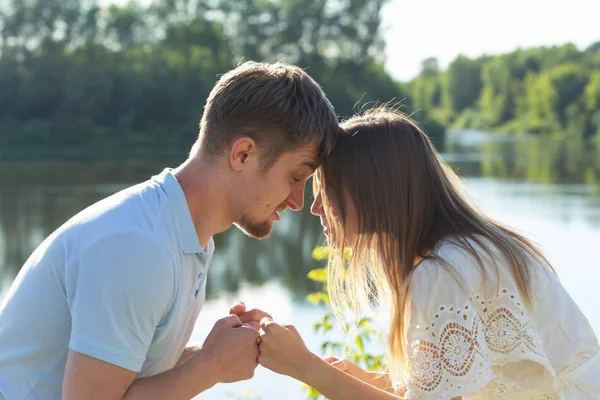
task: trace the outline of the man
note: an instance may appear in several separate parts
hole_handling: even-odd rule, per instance
[[[98,202],[72,218],[39,246],[23,267],[0,308],[0,399],[10,400],[141,399],[189,399],[220,382],[231,382],[251,378],[257,365],[257,321],[268,315],[257,310],[247,311],[241,303],[232,308],[231,315],[217,322],[201,348],[185,348],[204,300],[206,277],[214,249],[213,235],[235,225],[254,238],[266,237],[284,209],[301,210],[305,183],[329,149],[338,126],[333,109],[318,85],[298,67],[247,62],[221,77],[208,98],[202,118],[199,136],[184,164]]]

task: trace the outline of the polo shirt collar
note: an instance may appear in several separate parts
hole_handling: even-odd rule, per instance
[[[179,231],[179,235],[184,253],[200,253],[200,255],[207,256],[213,251],[214,243],[212,237],[209,239],[206,250],[201,247],[197,235],[186,198],[180,184],[172,173],[170,168],[165,168],[160,175],[152,176],[152,180],[160,185],[166,194],[167,198],[171,202],[177,223],[177,228]]]

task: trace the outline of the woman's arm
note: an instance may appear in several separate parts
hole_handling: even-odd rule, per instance
[[[322,360],[325,362],[347,374],[351,375],[353,377],[387,392],[395,395],[391,397],[369,397],[369,399],[381,400],[388,399],[403,399],[404,393],[400,394],[396,394],[393,390],[392,383],[388,374],[383,374],[375,372],[364,371],[358,366],[347,360],[340,360],[339,364],[346,362],[345,370],[331,362],[331,359],[335,359],[335,357],[329,357]],[[330,397],[325,394],[325,392],[320,390],[308,382],[302,381],[311,386],[324,395],[330,400],[352,400],[359,397]],[[462,397],[454,397],[449,400],[462,400]],[[314,374],[319,375],[319,372],[316,368]],[[327,382],[327,378],[332,377],[328,374],[324,381]],[[357,373],[357,369],[363,372],[361,373]],[[319,361],[314,360],[315,364]]]
[[[365,399],[378,400],[395,400],[402,399],[402,397],[360,380],[344,372],[329,364],[317,356],[311,353],[311,358],[307,362],[303,371],[298,371],[297,376],[292,376],[312,387],[328,399],[333,400],[361,400]]]
[[[336,368],[309,351],[294,326],[283,326],[275,323],[267,317],[261,321],[260,338],[260,354],[258,358],[259,363],[277,373],[288,375],[309,385],[331,400],[396,400],[403,398],[387,392],[360,380]]]

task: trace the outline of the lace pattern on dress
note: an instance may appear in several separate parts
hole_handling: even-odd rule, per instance
[[[546,365],[550,365],[542,347],[541,336],[527,315],[518,296],[507,289],[501,289],[493,299],[489,300],[478,294],[473,294],[461,305],[441,305],[431,316],[423,315],[413,320],[409,332],[409,380],[408,385],[411,390],[411,398],[448,398],[468,394],[480,394],[490,398],[510,398],[511,393],[525,394],[529,388],[518,383],[494,381],[489,355],[496,354],[495,360],[506,362],[528,358]]]

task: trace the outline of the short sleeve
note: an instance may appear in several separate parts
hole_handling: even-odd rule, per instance
[[[71,313],[72,325],[69,348],[78,352],[135,372],[140,372],[157,327],[172,305],[174,293],[174,264],[167,247],[137,232],[125,232],[103,238],[91,246],[74,262],[67,269],[67,298]]]
[[[450,273],[445,271],[443,267],[431,261],[425,261],[418,266],[411,279],[411,312],[410,323],[407,333],[409,364],[405,399],[449,399],[479,392],[483,386],[493,378],[490,361],[487,356],[482,317],[473,301]]]

